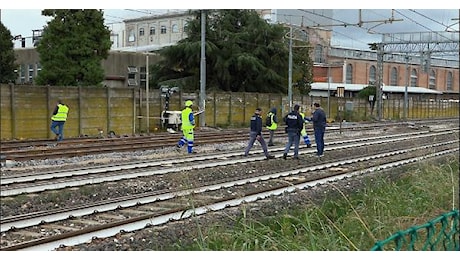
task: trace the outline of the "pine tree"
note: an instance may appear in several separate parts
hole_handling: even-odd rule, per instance
[[[107,58],[111,46],[110,31],[104,24],[103,14],[102,10],[90,9],[46,9],[42,11],[42,15],[54,17],[48,23],[43,32],[42,37],[38,44],[37,49],[40,56],[40,61],[42,68],[36,79],[38,85],[70,86],[100,86],[104,78],[104,71],[101,63],[103,59]]]
[[[14,50],[13,38],[9,29],[7,29],[0,21],[0,83],[8,83],[14,81],[16,77],[15,68],[16,70]]]
[[[230,10],[207,10],[206,25],[206,81],[208,89],[217,89],[235,92],[262,92],[283,93],[287,92],[288,64],[288,46],[285,40],[286,29],[282,25],[270,24],[261,18],[255,10],[243,9]],[[186,32],[188,37],[180,41],[175,45],[160,50],[160,55],[164,58],[161,64],[154,67],[152,81],[158,83],[168,80],[175,79],[188,80],[182,87],[192,90],[199,89],[200,70],[201,30],[201,15],[198,11],[193,13],[195,18],[187,22]]]

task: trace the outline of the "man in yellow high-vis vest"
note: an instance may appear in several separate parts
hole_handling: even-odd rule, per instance
[[[189,100],[188,99],[185,103],[185,107],[182,111],[181,116],[181,126],[183,134],[183,135],[179,141],[176,145],[176,147],[180,148],[184,146],[185,145],[187,145],[187,150],[188,154],[190,154],[194,153],[193,149],[194,143],[194,136],[195,120],[193,110],[192,112],[193,101]]]
[[[53,114],[51,118],[52,122],[51,123],[51,130],[56,136],[56,140],[58,141],[62,141],[63,139],[63,131],[64,125],[67,119],[67,117],[69,110],[68,106],[64,104],[61,100],[59,100],[53,112]]]

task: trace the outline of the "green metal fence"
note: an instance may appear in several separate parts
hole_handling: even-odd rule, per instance
[[[385,250],[402,251],[460,251],[459,239],[460,235],[459,216],[459,209],[446,213],[445,213],[421,226],[415,226],[403,231],[399,231],[383,241],[376,242],[371,251],[381,251]]]

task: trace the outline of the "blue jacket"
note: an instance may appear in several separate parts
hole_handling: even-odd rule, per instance
[[[262,129],[262,119],[260,115],[255,113],[251,118],[250,124],[250,128],[251,132],[255,132],[259,135],[261,135]]]
[[[286,125],[287,125],[286,130],[288,132],[296,132],[300,133],[303,128],[304,120],[300,114],[299,115],[298,111],[291,111],[290,113],[286,115],[283,119]]]
[[[313,128],[315,129],[322,130],[324,131],[327,124],[326,121],[326,116],[324,110],[323,111],[320,107],[313,112],[311,120],[313,123]]]

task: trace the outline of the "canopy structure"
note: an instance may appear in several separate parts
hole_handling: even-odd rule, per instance
[[[358,92],[369,85],[365,84],[356,84],[334,83],[317,82],[311,84],[311,91],[336,91],[338,87],[344,87],[345,91]],[[417,87],[407,86],[407,93],[418,94],[443,94],[443,92],[431,89],[421,87]],[[383,93],[405,93],[406,86],[388,86],[384,85],[382,89]]]

